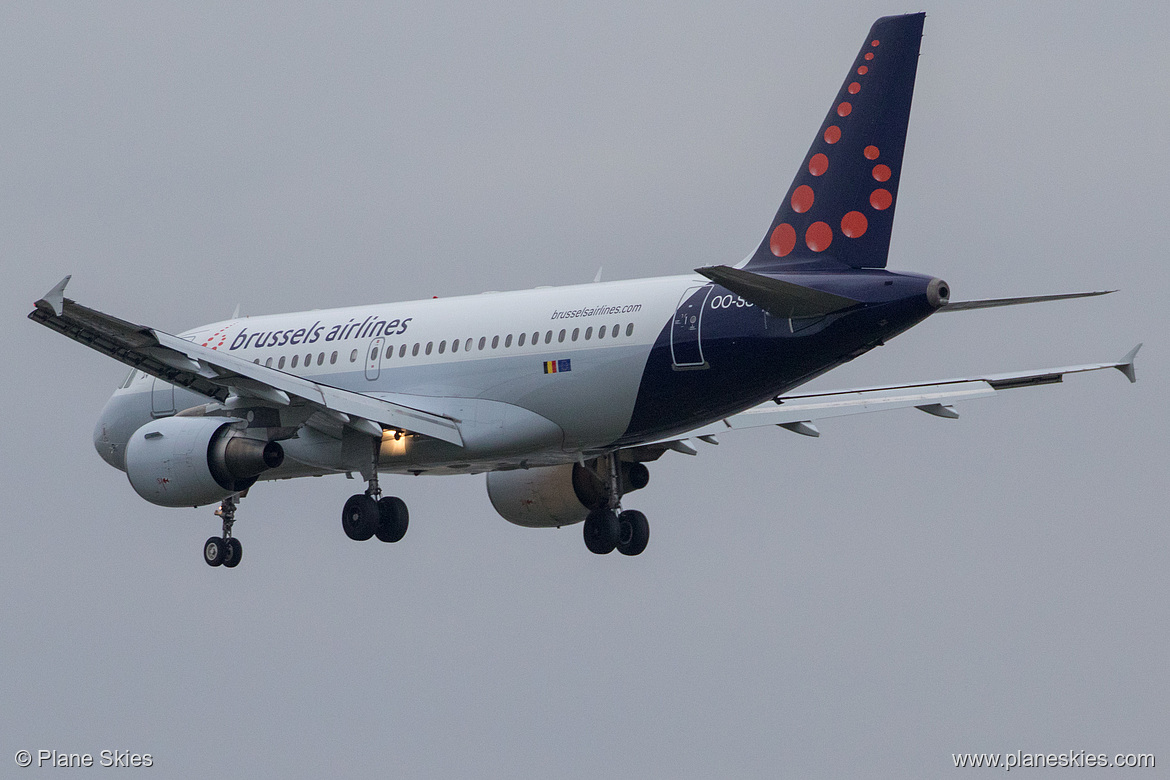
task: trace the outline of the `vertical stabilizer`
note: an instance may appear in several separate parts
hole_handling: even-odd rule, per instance
[[[782,267],[827,259],[857,268],[881,268],[886,266],[925,13],[911,15],[882,18],[875,22],[858,54],[766,235],[746,267],[755,271],[767,267]]]

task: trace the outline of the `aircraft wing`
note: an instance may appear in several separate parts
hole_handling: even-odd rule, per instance
[[[68,276],[34,306],[29,318],[141,371],[233,407],[262,406],[290,406],[296,398],[332,420],[373,436],[381,436],[384,427],[412,432],[464,446],[457,422],[451,418],[319,383],[193,343],[163,331],[137,325],[94,310],[63,297]]]
[[[1142,344],[1138,344],[1119,361],[1069,366],[1031,371],[1023,371],[937,381],[813,393],[785,395],[714,423],[690,431],[682,436],[659,440],[639,447],[671,449],[689,454],[697,453],[685,440],[695,437],[715,444],[714,436],[733,430],[775,425],[809,436],[820,436],[813,422],[825,418],[913,407],[936,416],[953,419],[959,416],[951,404],[963,401],[994,396],[1003,390],[1062,382],[1064,375],[1111,368],[1119,370],[1132,382],[1136,381],[1134,359]]]

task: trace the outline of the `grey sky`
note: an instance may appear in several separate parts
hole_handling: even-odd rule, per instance
[[[957,423],[909,411],[823,422],[817,441],[773,429],[727,436],[695,458],[669,454],[653,467],[650,487],[625,502],[651,517],[651,547],[638,559],[588,554],[577,526],[558,531],[515,528],[493,513],[480,477],[385,480],[411,506],[411,531],[401,545],[353,544],[339,529],[340,504],[361,484],[333,478],[261,485],[242,503],[237,526],[246,561],[233,572],[207,568],[199,545],[219,527],[210,510],[167,510],[147,504],[93,452],[89,432],[125,368],[25,320],[32,302],[68,272],[71,297],[121,317],[175,331],[228,316],[238,301],[247,314],[588,281],[602,264],[607,279],[650,276],[740,260],[759,241],[868,27],[877,16],[921,9],[870,3],[591,3],[360,5],[7,3],[0,11],[0,228],[3,394],[9,414],[2,463],[6,553],[0,576],[0,775],[18,749],[149,751],[161,776],[214,776],[893,777],[946,775],[954,751],[1151,752],[1170,766],[1165,481],[1168,474],[1166,205],[1170,200],[1170,14],[1162,3],[923,3],[928,14],[889,264],[946,278],[958,299],[1120,287],[1108,298],[937,317],[815,384],[827,388],[1114,359],[1144,339],[1136,386],[1111,371],[961,406]]]

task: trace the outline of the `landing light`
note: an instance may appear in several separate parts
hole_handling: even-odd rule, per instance
[[[400,457],[405,455],[407,451],[409,437],[400,430],[384,430],[382,437],[380,452],[381,457]]]

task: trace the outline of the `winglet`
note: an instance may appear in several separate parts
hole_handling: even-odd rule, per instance
[[[54,287],[39,300],[34,304],[38,306],[44,304],[53,310],[56,316],[61,316],[63,312],[64,290],[71,278],[71,275],[67,275]]]
[[[1123,357],[1115,367],[1125,375],[1131,383],[1136,383],[1136,376],[1134,363],[1136,355],[1143,344],[1139,343]]]

